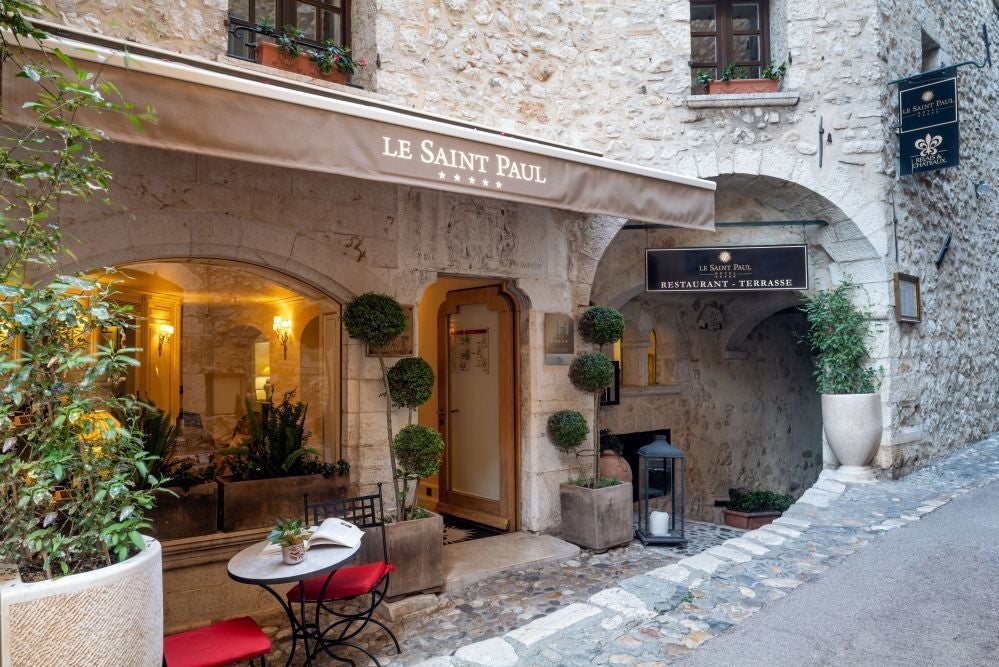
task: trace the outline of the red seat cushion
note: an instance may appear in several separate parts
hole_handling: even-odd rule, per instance
[[[323,597],[325,601],[344,599],[367,593],[373,590],[389,572],[394,571],[394,567],[384,562],[377,562],[369,564],[344,568],[335,572],[326,588]],[[322,575],[304,581],[305,602],[317,602],[328,575]],[[290,602],[299,602],[302,597],[301,593],[303,587],[295,586],[288,591],[287,598]]]
[[[269,653],[271,649],[271,642],[251,617],[243,617],[224,621],[208,626],[164,637],[164,657],[167,667],[221,667],[242,661],[251,660]]]

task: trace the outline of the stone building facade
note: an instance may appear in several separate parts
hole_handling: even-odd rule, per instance
[[[883,476],[901,476],[936,455],[999,429],[995,290],[998,195],[976,195],[974,185],[989,180],[995,163],[999,85],[991,69],[960,69],[963,154],[960,168],[904,179],[897,176],[896,89],[888,82],[938,64],[983,59],[982,23],[999,35],[999,12],[991,0],[936,3],[925,0],[770,0],[764,20],[770,36],[765,60],[790,64],[779,93],[733,96],[702,95],[691,82],[691,1],[615,2],[447,0],[351,2],[353,48],[372,65],[354,79],[364,90],[315,85],[602,154],[613,159],[715,181],[717,222],[822,220],[825,224],[721,227],[715,232],[629,225],[626,220],[561,211],[155,149],[117,146],[108,151],[117,178],[113,197],[130,212],[67,210],[81,268],[166,258],[212,258],[268,267],[317,289],[341,303],[363,291],[383,291],[414,305],[441,276],[505,280],[520,308],[519,527],[533,532],[558,529],[557,487],[574,464],[546,442],[546,416],[563,407],[593,412],[588,400],[567,386],[564,367],[543,364],[543,321],[545,312],[578,312],[590,303],[613,305],[625,314],[629,327],[620,352],[624,372],[621,403],[601,410],[601,424],[621,434],[667,428],[690,460],[689,511],[694,518],[716,518],[712,500],[731,485],[799,492],[815,479],[825,458],[810,358],[797,339],[803,328],[797,293],[689,296],[644,294],[644,248],[807,243],[813,291],[850,278],[858,304],[872,309],[871,362],[885,370],[881,390],[885,428],[876,462]],[[69,27],[262,72],[260,66],[226,57],[228,0],[53,0],[59,21]],[[344,342],[342,451],[363,486],[386,477],[377,365],[354,341]],[[892,274],[897,271],[920,277],[925,316],[919,325],[895,322]],[[939,269],[933,260],[948,232],[954,241]],[[655,335],[654,370],[648,366],[650,333]]]

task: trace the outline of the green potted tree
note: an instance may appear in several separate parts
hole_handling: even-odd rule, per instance
[[[37,86],[37,95],[26,106],[37,116],[27,127],[4,126],[0,134],[4,210],[0,230],[4,250],[0,265],[0,387],[0,599],[0,664],[159,664],[162,653],[162,568],[160,543],[142,534],[159,480],[150,474],[151,457],[143,448],[137,402],[116,397],[109,391],[135,362],[133,350],[97,343],[104,332],[133,326],[128,308],[115,303],[108,280],[57,274],[64,249],[56,223],[62,201],[105,196],[111,177],[95,147],[103,136],[98,128],[81,123],[81,118],[100,119],[100,113],[127,116],[140,126],[154,119],[123,99],[117,89],[42,43],[48,36],[24,18],[25,14],[44,15],[49,10],[33,1],[3,0],[0,16],[0,58],[3,68]]]
[[[815,379],[821,399],[823,427],[827,442],[841,465],[834,475],[844,480],[858,482],[873,481],[876,477],[871,464],[880,444],[883,429],[881,399],[878,389],[880,382],[880,370],[866,367],[869,355],[865,340],[870,314],[857,308],[847,294],[853,286],[847,281],[838,286],[816,293],[801,307],[809,322],[808,340],[816,357]]]
[[[419,479],[435,474],[439,468],[444,446],[439,434],[432,428],[412,424],[414,410],[431,398],[434,379],[433,371],[427,361],[417,357],[402,358],[392,367],[386,367],[383,349],[404,331],[407,316],[401,305],[391,296],[367,292],[352,299],[345,307],[343,321],[350,337],[365,342],[378,358],[384,391],[387,445],[390,468],[392,472],[391,521],[386,528],[389,557],[396,570],[390,581],[389,596],[393,597],[409,593],[440,588],[444,584],[443,563],[443,517],[418,507],[416,491]],[[393,424],[393,408],[407,409],[408,423],[396,436]],[[363,557],[375,558],[375,551]],[[407,506],[407,497],[413,498]]]
[[[560,485],[560,499],[563,539],[599,551],[630,542],[633,534],[632,483],[600,477],[599,405],[601,393],[615,380],[613,363],[599,351],[579,353],[569,367],[569,378],[575,389],[592,394],[594,405],[594,426],[592,430],[591,462],[588,473]],[[584,312],[579,321],[579,332],[584,341],[600,347],[614,343],[622,337],[624,330],[624,319],[616,310],[602,307],[591,307]]]
[[[284,392],[281,402],[276,404],[271,400],[260,403],[244,398],[250,437],[243,445],[223,450],[225,466],[230,474],[219,477],[221,517],[220,524],[224,533],[269,526],[274,515],[297,516],[302,512],[304,495],[308,493],[309,503],[345,497],[349,489],[349,476],[341,474],[345,461],[334,464],[322,462],[318,451],[306,445],[311,434],[304,428],[308,405],[293,401],[296,391]]]
[[[725,524],[729,526],[746,530],[753,530],[770,523],[784,512],[794,503],[794,499],[789,495],[763,490],[748,490],[737,488],[730,488],[728,504],[723,511]]]

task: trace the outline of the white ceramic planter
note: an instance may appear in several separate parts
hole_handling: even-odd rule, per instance
[[[822,394],[821,399],[823,426],[827,442],[841,465],[833,475],[842,481],[867,482],[875,480],[874,470],[870,465],[876,454],[881,440],[883,425],[880,393],[865,394]]]
[[[161,547],[158,541],[146,537],[146,548],[128,560],[102,569],[36,583],[23,583],[16,575],[0,584],[0,665],[58,665],[62,667],[160,667],[162,663],[163,612]]]

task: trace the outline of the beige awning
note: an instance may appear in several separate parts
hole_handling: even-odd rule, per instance
[[[62,39],[52,41],[84,66],[102,67],[100,77],[114,82],[130,102],[154,107],[159,121],[140,132],[122,118],[108,114],[94,122],[117,141],[478,196],[696,229],[714,229],[714,183],[615,161],[561,147],[479,131],[464,125],[332,97],[297,86],[295,90],[227,74],[221,66],[197,67],[194,58],[179,62],[130,52],[126,65],[121,51]],[[2,81],[3,117],[17,123],[32,122],[32,115],[21,104],[36,93],[35,86],[5,66]]]

